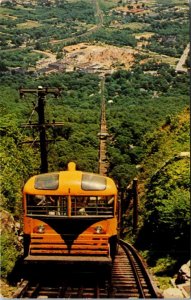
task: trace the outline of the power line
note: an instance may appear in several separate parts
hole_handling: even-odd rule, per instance
[[[20,140],[23,136],[24,132],[24,131],[28,125],[31,121],[32,117],[38,106],[37,103],[36,104],[33,109],[27,123],[25,125],[21,134]]]

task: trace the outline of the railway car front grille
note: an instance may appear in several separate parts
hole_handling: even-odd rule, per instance
[[[81,256],[85,255],[94,256],[109,256],[109,242],[108,244],[109,237],[105,235],[97,234],[95,238],[93,235],[89,236],[83,236],[78,238],[74,240],[67,237],[65,240],[56,238],[53,236],[46,236],[39,239],[39,235],[33,234],[31,238],[30,251],[30,255],[81,255]]]

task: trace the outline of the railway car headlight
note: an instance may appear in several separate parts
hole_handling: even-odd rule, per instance
[[[94,230],[95,230],[95,233],[99,234],[104,233],[104,231],[102,227],[103,226],[96,226]]]
[[[34,228],[36,229],[34,231],[37,233],[44,233],[45,231],[45,226],[44,225],[40,225]]]

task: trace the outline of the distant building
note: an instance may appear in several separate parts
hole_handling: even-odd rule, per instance
[[[48,66],[49,68],[58,70],[63,71],[61,70],[66,70],[66,65],[60,62],[52,62],[54,63],[50,63]]]

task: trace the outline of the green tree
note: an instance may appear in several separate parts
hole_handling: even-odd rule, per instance
[[[35,155],[32,149],[27,146],[21,146],[19,142],[22,142],[22,136],[19,130],[15,115],[11,114],[7,114],[0,118],[1,126],[2,126],[0,131],[1,135],[1,142],[0,146],[1,160],[1,191],[2,207],[10,212],[14,214],[19,214],[21,210],[22,204],[22,187],[25,181],[29,176],[33,174],[35,169],[37,169],[37,163],[35,160]]]
[[[145,221],[147,229],[147,231],[150,227],[151,237],[149,238],[153,239],[153,243],[160,244],[165,234],[166,238],[166,246],[169,250],[171,247],[180,248],[181,244],[188,245],[190,212],[189,193],[189,158],[176,157],[170,161],[160,170],[153,176],[148,186],[147,196],[147,200],[145,205],[147,212]]]

